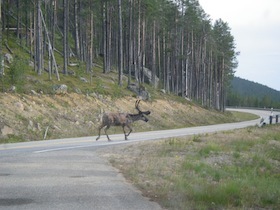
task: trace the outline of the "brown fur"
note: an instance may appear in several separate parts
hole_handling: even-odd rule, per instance
[[[138,114],[120,113],[105,113],[102,118],[102,122],[100,126],[98,128],[98,136],[96,139],[97,141],[100,137],[100,135],[101,129],[105,127],[104,131],[107,137],[108,141],[111,141],[107,133],[107,131],[110,127],[111,126],[122,126],[125,137],[125,140],[127,140],[127,138],[132,131],[132,129],[129,125],[135,121],[141,120],[147,122],[148,122],[148,118],[144,115],[149,115],[151,111],[147,111],[143,112],[139,109],[139,106],[140,100],[137,100],[135,104],[135,108],[138,110]],[[126,126],[129,130],[129,132],[127,133],[125,132],[125,128]]]

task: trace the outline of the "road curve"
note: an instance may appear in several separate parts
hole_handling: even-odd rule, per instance
[[[225,130],[243,128],[249,126],[256,125],[260,119],[256,120],[238,123],[233,123],[169,130],[155,131],[139,133],[132,133],[128,141],[124,141],[123,134],[110,136],[113,142],[108,142],[104,136],[96,142],[94,137],[72,138],[53,140],[0,145],[0,209],[97,209],[162,209],[158,204],[149,200],[141,195],[141,193],[130,184],[125,181],[124,177],[105,160],[97,156],[96,149],[101,147],[122,144],[173,137],[221,131]],[[246,110],[236,110],[257,114],[262,117],[268,116],[270,111]]]

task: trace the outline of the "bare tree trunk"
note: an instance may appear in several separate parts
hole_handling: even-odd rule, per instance
[[[153,23],[152,34],[152,78],[151,78],[153,86],[156,87],[156,80],[155,82],[156,74],[156,33],[155,35],[156,31],[156,22],[154,19]]]
[[[210,64],[209,67],[209,72],[210,70],[209,75],[209,105],[207,106],[212,107],[214,106],[212,106],[213,94],[213,85],[212,87],[213,81],[212,82],[213,78],[213,58],[212,60],[213,52],[211,48],[209,55],[210,53],[209,64]]]
[[[135,66],[135,78],[139,83],[140,84],[141,82],[140,70],[141,66],[141,35],[141,0],[139,0],[138,3],[138,16],[137,37],[137,47],[136,58],[136,62],[137,66]],[[140,85],[138,86],[140,87]]]
[[[219,109],[219,84],[218,77],[219,79],[218,74],[218,67],[219,63],[218,65],[217,54],[215,60],[215,65],[214,69],[215,71],[214,76],[215,74],[214,81],[214,86],[215,84],[214,89],[215,93],[214,104],[215,109]]]
[[[51,33],[51,41],[52,49],[56,48],[55,47],[55,34],[56,30],[55,30],[57,23],[57,0],[53,0],[52,4],[53,6],[52,16]],[[53,70],[54,64],[55,66],[56,61],[53,59],[51,59],[51,73],[50,71],[51,75],[54,71]],[[52,57],[53,58],[53,55]],[[57,72],[57,69],[56,70]]]
[[[103,49],[102,53],[103,59],[103,73],[107,73],[108,68],[107,67],[107,18],[106,20],[107,14],[106,16],[107,12],[107,8],[108,9],[106,5],[107,5],[107,1],[103,1],[102,4],[102,14],[103,18],[102,25],[103,34],[102,39],[103,47],[102,45]]]
[[[7,26],[7,30],[6,34],[7,40],[9,40],[10,34],[10,29],[9,31],[10,25],[10,15],[6,15],[6,24],[5,25]],[[8,0],[6,6],[7,4],[6,9],[8,14],[10,10],[10,4],[11,6],[10,0]],[[36,10],[37,9],[33,10],[36,11]]]
[[[208,90],[206,89],[207,85],[207,81],[206,66],[207,59],[206,54],[206,41],[205,37],[203,37],[203,41],[202,42],[203,44],[202,49],[203,47],[202,52],[202,60],[201,62],[203,74],[202,79],[201,91],[202,97],[202,105],[205,106],[206,104],[206,98]]]
[[[33,43],[35,39],[34,38],[36,33],[35,31],[36,21],[34,19],[35,19],[35,15],[33,19],[33,16],[32,14],[35,14],[30,11],[29,14],[29,25],[30,23],[29,27],[30,29],[29,34],[30,40],[29,38],[30,54],[30,60],[34,59],[34,64],[35,64],[35,60],[34,49],[35,45],[34,47]],[[34,28],[33,26],[34,23]],[[34,58],[33,57],[34,54]],[[37,65],[33,65],[35,66]],[[35,71],[35,67],[34,68]]]
[[[184,88],[185,90],[184,81],[185,83],[184,74],[184,66],[185,68],[184,61],[185,61],[184,56],[184,29],[181,29],[181,44],[180,42],[181,48],[181,67],[180,65],[181,73],[181,82],[180,91],[182,95],[182,97],[185,97]]]
[[[223,111],[224,113],[225,109],[225,83],[224,79],[225,69],[225,61],[224,52],[223,54],[222,61],[221,76],[221,88],[220,92],[221,98],[220,105],[221,103],[220,110],[221,111]]]
[[[20,35],[22,34],[20,34],[22,29],[21,28],[21,15],[20,2],[21,1],[17,0],[16,4],[17,8],[17,39],[20,40],[20,46],[22,43]]]
[[[30,29],[31,31],[31,27],[29,30],[28,26],[28,12],[27,5],[27,1],[25,1],[25,4],[26,8],[24,12],[26,13],[24,13],[25,17],[25,36],[26,34],[25,39],[25,45],[26,47],[30,45],[28,45],[29,43],[29,41],[28,41],[30,37],[29,36],[29,31]]]
[[[60,79],[58,71],[56,62],[54,54],[53,48],[51,44],[51,41],[49,37],[47,28],[44,20],[42,11],[40,9],[40,14],[43,24],[44,27],[47,35],[48,43],[48,50],[49,54],[52,58],[54,66],[55,66],[56,72],[57,80],[60,81]],[[49,71],[51,71],[50,68]]]
[[[146,20],[143,14],[142,27],[142,45],[141,49],[142,53],[141,54],[141,71],[139,72],[140,78],[139,78],[142,82],[143,84],[144,82],[144,76],[145,76],[143,72],[144,72],[145,63],[146,57],[146,48],[145,50],[146,42]],[[142,74],[142,79],[141,77]]]
[[[132,0],[128,1],[130,2],[129,7],[129,31],[128,46],[129,50],[127,51],[129,52],[128,57],[128,85],[130,85],[131,81],[131,73],[133,61],[133,34],[132,36],[133,31],[132,27],[133,21],[133,2]]]
[[[189,60],[187,56],[186,61],[186,65],[185,63],[186,67],[185,65],[186,72],[185,75],[186,73],[185,78],[185,93],[187,98],[189,98],[189,94],[190,96],[189,91],[188,84],[189,86],[188,82],[189,80],[189,76],[188,71],[189,73],[188,69],[189,65],[188,67]]]
[[[194,69],[195,58],[194,60],[195,55],[194,44],[194,33],[192,29],[191,34],[191,50],[192,54],[191,59],[191,65],[189,85],[190,98],[192,99],[194,96],[195,89],[193,88],[194,74],[193,74],[195,67]]]
[[[78,0],[75,0],[74,3],[74,14],[75,30],[75,45],[77,58],[80,59],[80,49],[79,34],[79,25],[78,10]]]
[[[42,22],[40,13],[41,7],[41,1],[39,1],[37,2],[36,15],[36,20],[37,25],[36,30],[36,41],[35,62],[35,66],[37,67],[36,71],[37,70],[38,75],[41,75],[42,74],[43,64],[43,59],[42,42]]]
[[[92,6],[92,2],[90,3],[90,7],[89,24],[89,35],[87,43],[87,52],[88,56],[87,63],[87,73],[91,73],[92,66],[93,60],[93,34],[94,36],[93,29],[93,15]]]
[[[158,60],[157,64],[158,62],[157,67],[158,67],[157,70],[157,74],[159,79],[163,78],[162,77],[162,73],[161,68],[162,70],[161,54],[161,47],[160,40],[160,36],[157,36],[157,50],[158,48],[157,52],[158,50],[157,55],[157,60]]]
[[[166,66],[167,66],[166,63],[166,56],[167,58],[166,54],[167,56],[166,49],[166,41],[165,32],[165,28],[163,28],[163,42],[162,40],[163,44],[162,50],[163,56],[163,62],[162,60],[163,64],[163,87],[166,91],[166,77],[167,79]]]
[[[170,62],[171,58],[171,52],[167,51],[166,52],[166,86],[165,88],[168,93],[170,92],[170,66],[171,60]],[[166,49],[170,49],[170,42],[167,41],[166,45]],[[170,32],[168,32],[167,35],[167,40],[170,40]]]
[[[63,15],[63,56],[64,60],[63,67],[63,72],[66,76],[68,73],[68,54],[69,56],[68,49],[68,33],[69,13],[69,4],[68,0],[63,0],[63,6],[64,10]]]
[[[176,20],[175,29],[175,37],[174,42],[175,50],[173,59],[174,61],[174,76],[173,80],[174,84],[174,91],[177,96],[179,92],[179,75],[180,77],[179,70],[179,59],[178,61],[179,53],[180,39],[179,35],[179,31],[177,22]],[[177,15],[176,14],[176,19],[178,19]]]
[[[118,0],[118,4],[119,16],[118,20],[119,24],[119,42],[118,59],[118,82],[119,86],[122,86],[122,82],[123,66],[123,39],[122,22],[122,1],[120,0]]]
[[[107,9],[107,18],[108,22],[107,20],[106,30],[107,38],[106,53],[107,59],[106,57],[107,66],[106,64],[107,72],[110,72],[111,69],[112,59],[113,61],[112,56],[112,22],[111,7],[111,5],[109,9]]]

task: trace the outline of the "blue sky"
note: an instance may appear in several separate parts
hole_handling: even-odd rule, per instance
[[[199,0],[200,4],[204,10],[210,17],[213,21],[220,18],[224,21],[228,23],[232,34],[234,36],[236,45],[236,50],[241,52],[238,57],[239,65],[236,71],[235,76],[262,84],[277,90],[280,91],[280,0]]]

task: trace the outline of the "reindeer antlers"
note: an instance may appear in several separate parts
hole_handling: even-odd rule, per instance
[[[139,111],[138,112],[143,114],[148,115],[152,112],[149,111],[141,111],[139,107],[139,102],[140,104],[141,100],[136,100],[135,104],[135,108]]]
[[[139,104],[141,100],[136,100],[135,104],[135,108],[140,112],[141,112],[139,106]]]

